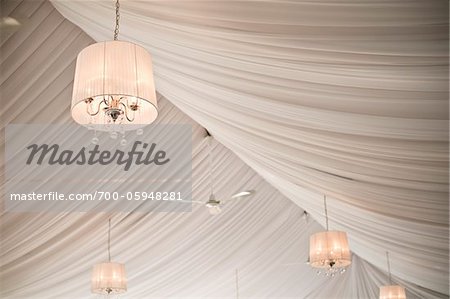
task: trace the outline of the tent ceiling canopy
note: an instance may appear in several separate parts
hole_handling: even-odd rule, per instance
[[[379,285],[386,285],[385,250],[390,252],[393,278],[408,290],[408,298],[448,298],[448,223],[448,1],[357,1],[336,2],[318,1],[121,1],[120,39],[136,43],[146,48],[152,55],[160,114],[157,121],[193,124],[193,195],[206,200],[209,190],[203,186],[208,173],[203,126],[218,140],[218,191],[229,197],[240,189],[257,189],[255,196],[241,204],[234,204],[217,218],[212,218],[200,207],[191,214],[117,215],[117,240],[112,248],[127,266],[129,275],[129,296],[158,297],[230,297],[234,296],[234,268],[240,268],[242,297],[376,298]],[[111,40],[113,36],[114,1],[52,1],[9,1],[1,7],[8,16],[29,19],[20,29],[2,36],[1,88],[5,103],[0,110],[3,129],[8,123],[71,122],[69,109],[75,59],[79,51],[95,41]],[[89,269],[103,252],[100,236],[107,218],[103,215],[14,215],[6,213],[0,217],[4,237],[1,266],[5,297],[12,298],[33,293],[45,298],[58,297],[70,290],[78,298],[89,296],[84,287]],[[324,227],[323,194],[328,198],[330,228],[348,233],[353,262],[347,273],[332,280],[319,277],[306,264],[309,236]],[[306,223],[301,216],[305,209],[314,220]],[[166,227],[175,223],[179,230],[165,231]],[[54,102],[52,112],[44,108]],[[149,250],[154,253],[151,259],[145,254]],[[88,254],[78,251],[85,247]]]

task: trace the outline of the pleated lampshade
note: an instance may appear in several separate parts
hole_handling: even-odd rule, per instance
[[[406,299],[406,297],[405,288],[402,287],[398,285],[392,285],[388,286],[381,286],[380,289],[380,294],[379,299]]]
[[[93,269],[92,273],[91,284],[91,289],[92,293],[99,294],[119,294],[127,292],[127,280],[126,275],[125,268],[124,264],[112,262],[106,262],[104,263],[96,264]]]
[[[312,267],[321,268],[326,268],[333,267],[340,268],[345,267],[351,264],[351,253],[350,251],[346,233],[341,231],[325,231],[311,235],[310,240],[310,251],[309,262]]]
[[[112,116],[117,117],[117,123],[123,124],[132,123],[134,129],[152,123],[158,115],[156,94],[155,90],[151,56],[143,47],[127,42],[118,40],[95,43],[85,48],[78,54],[74,82],[71,113],[74,120],[78,123],[84,125],[101,125],[111,123]],[[127,126],[123,126],[123,130],[127,130]]]

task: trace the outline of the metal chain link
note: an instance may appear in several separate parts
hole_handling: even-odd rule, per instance
[[[109,218],[108,223],[108,261],[111,262],[110,244],[111,238],[111,218]]]
[[[327,208],[326,195],[324,195],[324,206],[325,210],[326,224],[326,228],[327,232],[329,230],[328,223],[328,212]]]
[[[388,251],[386,251],[387,263],[389,278],[389,282],[392,286],[392,280],[391,271],[390,264],[389,255]]]
[[[207,138],[208,138],[209,156],[209,166],[210,184],[210,188],[211,196],[214,192],[214,186],[213,167],[213,155],[212,140],[212,136],[208,136]]]
[[[114,40],[118,40],[119,30],[119,24],[120,16],[119,9],[120,7],[119,0],[116,0],[116,21],[114,33]]]

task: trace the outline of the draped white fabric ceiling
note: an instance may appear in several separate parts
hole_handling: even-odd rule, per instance
[[[264,1],[181,2],[163,1],[121,1],[121,39],[135,42],[147,48],[153,56],[157,89],[162,96],[160,122],[193,123],[193,188],[195,197],[207,199],[207,173],[202,128],[194,122],[208,129],[223,146],[217,146],[218,194],[229,195],[238,187],[258,189],[257,195],[249,201],[233,205],[219,217],[211,218],[200,206],[191,214],[119,215],[113,252],[127,264],[130,280],[129,297],[234,297],[233,273],[235,268],[242,269],[241,297],[350,298],[376,298],[379,285],[386,284],[384,252],[390,250],[394,278],[407,288],[409,298],[447,298],[448,294],[448,9],[446,1],[363,1],[332,2]],[[90,42],[112,39],[114,3],[110,1],[36,1],[2,1],[2,15],[25,16],[30,19],[19,31],[2,36],[1,59],[2,129],[7,123],[70,122],[70,95],[75,55]],[[12,298],[28,295],[37,298],[87,297],[89,269],[103,254],[105,215],[65,214],[28,215],[2,213],[2,233],[1,272],[3,297]],[[347,231],[355,257],[349,273],[332,281],[319,277],[304,264],[288,266],[283,264],[307,260],[309,234],[322,228],[313,220],[306,224],[300,217],[304,208],[323,226],[323,193],[329,196],[330,228]],[[80,27],[85,33],[63,18]]]

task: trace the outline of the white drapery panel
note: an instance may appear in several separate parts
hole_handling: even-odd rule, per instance
[[[316,68],[327,61],[326,74],[333,70],[327,51],[304,50],[323,62],[314,64],[305,61],[292,37],[299,33],[297,11],[265,2],[252,14],[244,2],[216,4],[217,12],[206,4],[165,4],[124,1],[121,31],[130,36],[136,34],[158,59],[155,63],[158,89],[186,113],[208,127],[216,137],[292,200],[308,210],[322,223],[322,197],[312,189],[328,192],[332,227],[349,230],[352,249],[384,270],[384,249],[390,249],[397,282],[408,289],[408,298],[443,298],[447,276],[448,220],[444,219],[448,208],[443,198],[443,154],[446,150],[443,122],[446,118],[445,103],[435,73],[439,59],[431,56],[402,61],[426,65],[423,69],[430,81],[408,85],[414,92],[399,91],[389,102],[384,96],[394,94],[394,90],[375,90],[382,93],[379,98],[361,86],[360,94],[371,108],[364,112],[361,100],[352,84],[337,92],[341,84],[318,84],[308,75],[324,76]],[[211,218],[202,207],[195,207],[193,214],[116,215],[113,233],[113,256],[126,263],[130,278],[129,297],[234,297],[234,269],[239,267],[241,275],[241,297],[372,298],[377,297],[379,285],[387,284],[386,273],[355,256],[349,273],[332,281],[319,277],[303,262],[307,259],[309,234],[321,230],[316,222],[304,223],[300,217],[302,210],[294,206],[224,147],[217,146],[217,193],[227,197],[238,187],[253,187],[259,191],[253,200],[232,205],[218,218]],[[1,297],[14,298],[27,295],[34,298],[89,297],[89,270],[106,255],[106,216],[87,214],[3,214],[1,218]],[[8,123],[71,122],[69,110],[75,57],[80,50],[93,41],[57,13],[49,3],[37,1],[9,1],[6,6],[2,1],[2,13],[28,16],[31,21],[12,36],[2,36],[1,59],[2,128]],[[208,197],[208,170],[203,141],[204,130],[161,97],[161,122],[193,123],[193,151],[194,195],[201,200]],[[112,3],[65,2],[61,5],[82,5],[76,15],[99,31],[98,39],[111,39]],[[368,182],[357,181],[346,184],[337,177],[319,172],[327,163],[331,174],[349,173],[355,177],[360,170]],[[353,63],[347,72],[352,73],[364,55],[348,55],[342,49],[333,54],[345,63]],[[414,173],[408,173],[408,179],[398,179],[407,164],[418,173],[409,198],[405,192]],[[386,76],[382,62],[396,63],[396,57],[381,55],[372,62]],[[302,42],[317,42],[318,29],[308,28],[310,36],[303,29]],[[387,163],[378,169],[380,176],[368,176],[374,167],[369,160]],[[252,19],[269,11],[276,26],[266,26],[267,18]],[[303,11],[312,23],[317,16],[304,3]],[[267,44],[267,39],[280,39],[279,49]],[[435,92],[420,88],[424,83],[437,86]],[[325,105],[307,108],[303,94],[309,94],[310,105]],[[367,27],[352,30],[368,30],[378,22],[368,20]],[[316,171],[302,164],[312,162],[319,164]],[[129,12],[142,14],[130,23]],[[368,170],[357,168],[353,163],[360,160]],[[299,70],[305,70],[305,81],[297,77]],[[407,28],[414,20],[400,18]],[[337,63],[335,71],[340,75],[344,66]],[[383,100],[390,104],[390,109],[376,102]],[[178,17],[166,23],[162,16]],[[195,48],[198,39],[204,39],[200,49]],[[340,28],[327,28],[330,35]],[[434,19],[422,16],[424,24]],[[380,75],[380,83],[386,84],[386,77]],[[391,115],[370,117],[370,113]],[[349,161],[343,166],[335,160]],[[385,179],[389,169],[392,180]],[[366,37],[369,46],[377,46]],[[405,41],[397,35],[391,39]],[[395,11],[385,14],[387,20]],[[375,84],[371,78],[364,84]],[[418,79],[424,81],[423,73]]]
[[[292,1],[158,2],[123,1],[122,5],[121,38],[143,44],[154,57],[157,90],[196,121],[210,130],[219,140],[279,190],[323,223],[322,193],[328,194],[331,213],[331,227],[348,231],[352,247],[361,257],[382,268],[384,251],[389,250],[396,258],[392,272],[404,279],[438,292],[448,294],[448,5],[446,1],[350,1],[345,3],[325,1],[305,2]],[[52,4],[66,17],[98,41],[111,39],[111,20],[114,14],[112,3],[108,1],[56,1]]]

